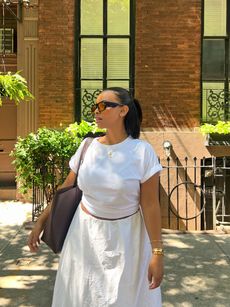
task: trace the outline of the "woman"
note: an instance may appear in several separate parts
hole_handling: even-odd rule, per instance
[[[82,200],[74,217],[68,232],[62,251],[53,294],[53,307],[110,307],[157,307],[161,306],[161,297],[160,286],[163,276],[163,253],[161,235],[161,222],[158,189],[159,173],[162,168],[150,144],[139,139],[142,114],[140,106],[137,100],[132,98],[128,91],[122,88],[107,88],[98,96],[96,104],[92,106],[92,111],[95,115],[96,122],[99,128],[106,128],[106,134],[93,140],[88,149],[78,174],[78,183],[83,193]],[[32,252],[38,251],[39,238],[50,210],[48,207],[39,218],[29,237],[28,244]],[[77,166],[84,140],[70,162],[71,170],[62,187],[68,186],[74,183]]]

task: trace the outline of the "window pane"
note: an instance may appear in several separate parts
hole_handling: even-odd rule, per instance
[[[81,109],[82,119],[89,121],[93,121],[94,117],[91,113],[91,106],[94,102],[95,103],[97,97],[101,91],[103,86],[103,83],[100,81],[81,81]]]
[[[129,35],[130,32],[129,27],[130,20],[129,19],[129,14],[130,9],[129,4],[130,6],[130,0],[108,0],[108,34],[112,35]]]
[[[129,40],[127,39],[108,39],[108,45],[107,66],[107,78],[110,79],[129,79]]]
[[[203,82],[202,109],[202,120],[206,122],[214,123],[218,121],[219,120],[224,120],[224,83],[210,82]]]
[[[81,42],[81,78],[98,79],[102,78],[103,74],[103,43],[102,39],[90,39],[86,38],[88,39],[82,39]]]
[[[4,28],[6,29],[0,28],[0,52],[10,53],[14,53],[14,44],[15,46],[14,39],[14,29]]]
[[[203,79],[210,80],[220,79],[224,79],[225,69],[225,43],[224,39],[207,39],[203,40],[203,68],[202,66],[203,74]]]
[[[102,34],[103,32],[103,0],[82,0],[81,3],[81,34],[87,35],[91,35]]]
[[[128,90],[129,90],[129,81],[123,81],[117,80],[115,81],[108,81],[107,83],[107,87],[122,87]]]
[[[204,35],[207,36],[225,36],[226,34],[226,0],[205,0],[204,3]]]

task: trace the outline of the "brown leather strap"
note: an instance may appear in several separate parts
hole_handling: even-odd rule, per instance
[[[88,148],[92,142],[93,140],[94,139],[89,137],[87,138],[86,139],[86,140],[81,152],[80,157],[78,163],[77,171],[74,183],[74,186],[77,186],[77,182],[78,174],[81,164],[83,163],[84,157]]]
[[[135,212],[134,213],[127,216],[118,218],[112,219],[101,217],[96,216],[90,213],[81,202],[81,209],[87,214],[97,219],[106,220],[107,220],[111,221],[124,219],[129,217],[135,214],[139,211],[139,209]]]

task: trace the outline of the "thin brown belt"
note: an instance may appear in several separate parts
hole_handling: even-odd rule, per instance
[[[90,213],[81,202],[81,209],[87,214],[97,219],[105,220],[109,220],[111,221],[124,219],[129,217],[135,214],[139,211],[139,209],[135,212],[127,216],[118,218],[112,219],[101,217],[96,216]]]

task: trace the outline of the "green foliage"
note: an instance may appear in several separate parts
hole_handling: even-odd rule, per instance
[[[6,74],[0,73],[0,107],[2,104],[2,97],[6,97],[10,99],[10,100],[14,100],[16,104],[23,100],[29,100],[34,99],[34,97],[30,92],[27,86],[27,82],[26,81],[19,73],[20,72],[14,73],[9,72]]]
[[[202,134],[209,134],[213,133],[224,134],[229,134],[230,132],[230,121],[218,121],[218,123],[214,125],[212,124],[208,124],[208,123],[201,125],[200,130]]]
[[[21,193],[26,194],[32,187],[34,182],[37,187],[44,189],[47,202],[51,200],[54,193],[58,185],[59,185],[63,182],[69,171],[68,163],[71,156],[73,155],[83,139],[88,133],[95,134],[103,131],[98,129],[94,122],[93,124],[83,121],[79,124],[75,123],[70,125],[65,129],[58,130],[56,129],[42,128],[38,129],[37,133],[31,133],[25,138],[19,138],[11,155],[14,159],[13,163],[14,163],[16,169],[17,175],[16,179],[19,183],[19,189]]]

